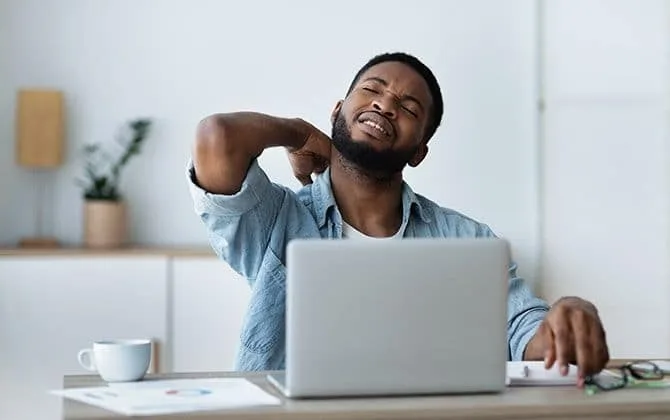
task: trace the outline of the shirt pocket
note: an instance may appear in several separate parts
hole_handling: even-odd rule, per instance
[[[259,354],[269,353],[284,339],[285,327],[285,303],[286,291],[285,282],[286,272],[285,267],[272,250],[268,248],[251,293],[246,325],[242,332],[241,339],[242,344],[248,351]]]

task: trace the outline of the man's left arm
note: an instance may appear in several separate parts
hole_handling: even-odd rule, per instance
[[[535,296],[528,285],[525,280],[517,276],[517,268],[516,264],[512,262],[509,269],[509,278],[507,307],[508,307],[507,331],[508,337],[508,359],[517,361],[522,360],[528,360],[525,356],[526,348],[538,331],[542,323],[551,307],[543,300]]]
[[[562,374],[567,375],[569,362],[578,366],[579,385],[582,385],[585,377],[600,372],[606,365],[609,360],[609,353],[604,329],[597,310],[592,303],[577,297],[563,297],[551,305],[534,295],[527,283],[517,275],[517,265],[511,261],[509,269],[508,308],[508,359],[513,360],[544,360],[546,369],[557,363]],[[485,224],[479,235],[486,237],[497,237]]]
[[[525,356],[526,348],[538,331],[550,308],[549,304],[543,300],[535,296],[528,284],[525,280],[517,275],[517,263],[510,261],[508,269],[507,323],[508,360],[514,361],[529,360]],[[479,223],[475,229],[475,237],[498,238],[488,225]]]

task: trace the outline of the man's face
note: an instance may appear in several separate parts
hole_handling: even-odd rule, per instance
[[[424,139],[429,120],[432,103],[429,89],[423,78],[409,66],[398,62],[386,62],[375,65],[363,73],[347,98],[336,106],[333,115],[332,141],[334,146],[345,159],[361,169],[380,175],[391,175],[399,172],[408,164],[415,166],[421,162],[427,153],[427,147]]]

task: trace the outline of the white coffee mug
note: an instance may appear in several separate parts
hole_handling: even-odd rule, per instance
[[[80,350],[77,357],[81,366],[90,371],[97,372],[104,381],[111,382],[123,382],[136,381],[142,379],[149,369],[151,358],[151,340],[141,339],[125,339],[121,340],[107,340],[94,342],[92,347]]]

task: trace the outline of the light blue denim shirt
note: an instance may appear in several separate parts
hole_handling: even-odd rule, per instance
[[[211,245],[216,254],[247,280],[251,289],[251,298],[241,333],[236,366],[237,370],[283,370],[285,360],[285,250],[288,242],[296,238],[342,238],[342,219],[335,202],[330,183],[330,174],[328,170],[316,178],[315,182],[295,192],[286,187],[271,182],[256,160],[251,165],[240,191],[232,195],[217,195],[205,191],[195,183],[192,162],[188,168],[188,177],[195,210],[205,225]],[[419,237],[490,237],[495,236],[489,227],[457,212],[442,207],[422,196],[417,194],[405,182],[403,192],[403,213],[401,230],[406,238]],[[516,265],[511,261],[509,271],[508,314],[507,330],[508,342],[508,360],[520,360],[527,344],[534,334],[549,308],[544,301],[534,296],[524,280],[516,276]]]

